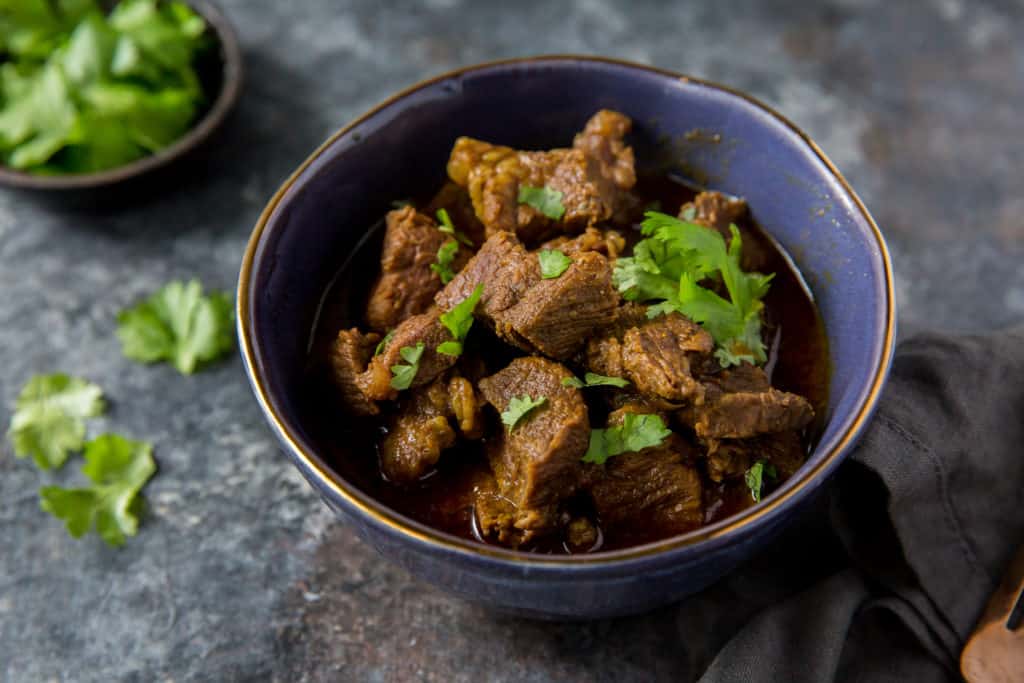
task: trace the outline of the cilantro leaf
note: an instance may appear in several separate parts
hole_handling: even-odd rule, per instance
[[[80,449],[85,437],[85,418],[100,415],[105,408],[101,389],[96,385],[79,378],[58,373],[47,375],[36,375],[27,382],[18,397],[7,434],[12,443],[16,457],[23,458],[31,456],[38,467],[44,470],[62,466],[71,452]]]
[[[517,199],[518,203],[530,206],[549,218],[559,221],[564,215],[566,210],[562,202],[563,193],[548,187],[534,187],[520,184]]]
[[[437,274],[441,280],[442,284],[446,284],[454,278],[455,274],[451,267],[451,265],[458,250],[458,241],[451,239],[445,242],[439,249],[437,253],[437,262],[430,265],[431,270]]]
[[[744,476],[745,483],[751,493],[752,499],[756,502],[760,502],[762,498],[762,493],[765,476],[773,480],[778,476],[774,466],[764,461],[757,461],[747,470]]]
[[[630,382],[622,378],[606,376],[590,372],[586,372],[584,380],[575,377],[564,378],[561,383],[564,386],[579,388],[599,386],[613,386],[621,388],[628,386]]]
[[[637,452],[649,447],[657,446],[672,433],[659,415],[627,413],[624,417],[622,424],[609,427],[605,429],[592,429],[588,449],[582,459],[585,462],[603,464],[611,457],[629,452]]]
[[[501,421],[508,426],[510,433],[521,420],[529,413],[547,402],[547,398],[541,395],[535,399],[528,395],[524,395],[519,397],[513,397],[509,402],[505,411],[501,412]]]
[[[138,493],[156,471],[156,465],[152,457],[152,446],[148,443],[129,440],[116,434],[106,434],[96,438],[85,445],[82,471],[92,483],[89,487],[69,489],[56,486],[47,486],[40,489],[40,507],[64,521],[70,535],[78,539],[92,528],[111,546],[123,545],[127,536],[133,536],[137,533],[141,503]]]
[[[401,358],[406,361],[406,364],[398,364],[391,367],[391,371],[393,376],[390,383],[391,387],[397,390],[405,390],[409,388],[414,380],[419,368],[419,362],[424,351],[425,345],[423,342],[419,342],[415,347],[404,346],[399,351]]]
[[[571,258],[566,255],[560,250],[542,250],[537,254],[540,264],[542,279],[551,279],[558,278],[568,269],[572,262]]]
[[[234,345],[233,326],[234,316],[230,299],[223,293],[213,293],[203,297],[201,284],[195,279],[187,283],[176,281],[170,282],[142,303],[119,313],[117,334],[121,341],[124,356],[145,363],[169,360],[183,374],[192,374],[201,364],[210,362],[230,350]]]
[[[445,208],[441,208],[436,211],[437,218],[440,224],[438,229],[442,232],[450,235],[463,244],[470,247],[474,246],[473,242],[461,231],[456,230],[448,212]]]
[[[463,348],[463,344],[474,321],[473,313],[484,291],[483,284],[479,284],[474,289],[472,293],[449,311],[440,315],[440,321],[454,339],[444,342],[436,347],[438,352],[453,356],[461,355]]]
[[[387,347],[387,346],[393,338],[395,333],[394,329],[389,330],[376,346],[374,352],[374,356],[380,355]]]
[[[730,226],[731,238],[729,245],[718,231],[660,213],[648,211],[641,230],[648,237],[635,246],[633,256],[617,260],[613,273],[613,282],[626,299],[637,301],[659,301],[648,308],[649,318],[675,310],[702,325],[714,339],[718,347],[716,357],[724,367],[742,362],[762,363],[766,361],[766,350],[760,333],[763,302],[773,276],[744,272],[741,267],[742,239],[736,226]],[[706,280],[720,280],[728,293],[728,300],[702,284]]]

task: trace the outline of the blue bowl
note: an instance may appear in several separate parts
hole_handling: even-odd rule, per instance
[[[497,609],[534,617],[597,618],[644,611],[700,590],[734,568],[774,536],[825,482],[852,448],[870,418],[889,370],[894,338],[894,299],[891,266],[883,236],[857,196],[817,146],[786,119],[752,98],[720,86],[649,67],[600,58],[554,56],[500,62],[467,68],[429,80],[399,93],[335,134],[307,159],[270,201],[254,230],[242,263],[238,295],[238,325],[242,353],[255,395],[288,456],[325,501],[384,556],[450,593]],[[831,384],[825,430],[807,463],[762,504],[700,530],[652,544],[583,556],[539,556],[475,543],[440,532],[390,510],[342,478],[318,454],[308,416],[299,408],[309,335],[323,292],[337,269],[395,198],[418,195],[442,181],[448,153],[456,136],[467,135],[516,147],[539,148],[566,145],[592,113],[602,108],[618,109],[633,118],[635,155],[642,165],[677,169],[702,184],[747,198],[757,221],[792,255],[816,298],[830,344]]]

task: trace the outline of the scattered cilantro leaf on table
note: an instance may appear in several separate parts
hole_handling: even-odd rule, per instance
[[[774,480],[778,475],[774,466],[764,461],[758,461],[745,472],[744,481],[751,493],[752,499],[756,502],[760,502],[762,498],[762,493],[764,482],[764,478],[767,477]]]
[[[176,281],[170,282],[137,306],[122,311],[118,316],[118,334],[125,357],[145,363],[169,361],[183,374],[191,374],[202,364],[212,361],[232,349],[234,342],[232,302],[226,294],[215,292],[203,297],[201,284],[196,279],[186,283]]]
[[[404,346],[399,350],[400,356],[407,364],[397,364],[391,367],[391,371],[393,376],[390,383],[391,387],[397,390],[405,390],[409,388],[414,380],[419,368],[419,363],[426,345],[420,341],[415,347]]]
[[[579,388],[599,386],[614,386],[619,388],[623,388],[629,385],[630,381],[617,377],[606,376],[590,372],[586,372],[583,381],[574,376],[562,379],[562,385],[570,387]]]
[[[559,250],[541,250],[538,254],[542,279],[552,279],[560,277],[569,267],[572,263],[572,259]]]
[[[653,414],[641,414],[627,413],[624,417],[622,424],[602,429],[592,429],[588,448],[582,460],[590,463],[603,464],[611,457],[630,452],[636,452],[662,443],[671,433],[660,416]]]
[[[446,284],[454,278],[455,274],[451,267],[454,258],[458,251],[458,242],[454,239],[449,239],[439,249],[437,253],[437,262],[430,265],[431,270],[437,274],[441,280],[442,284]]]
[[[548,187],[534,187],[520,184],[517,199],[518,203],[530,206],[549,218],[559,221],[564,215],[566,210],[562,202],[563,193]]]
[[[442,232],[450,235],[463,244],[469,247],[474,247],[473,243],[465,234],[460,231],[456,230],[448,212],[445,208],[439,208],[436,213],[439,224],[438,229]]]
[[[531,412],[535,409],[543,405],[547,402],[547,398],[541,395],[535,399],[528,395],[524,395],[519,397],[513,397],[509,402],[505,411],[501,412],[501,420],[503,424],[507,425],[510,433],[517,425],[521,421]]]
[[[483,293],[483,284],[478,284],[471,294],[449,311],[440,315],[440,321],[454,339],[439,344],[436,350],[440,353],[452,356],[460,356],[463,349],[463,344],[474,321],[473,313]]]
[[[766,362],[766,350],[761,335],[761,310],[773,276],[744,272],[741,267],[742,241],[738,228],[731,224],[731,239],[727,247],[724,239],[718,231],[661,213],[648,211],[641,230],[648,237],[635,246],[633,256],[618,259],[614,265],[613,282],[626,299],[637,301],[658,301],[647,309],[649,318],[675,310],[701,324],[713,337],[718,347],[715,354],[721,365],[726,366],[747,362],[758,364]],[[720,280],[728,294],[728,299],[700,283]]]
[[[38,467],[45,470],[62,466],[70,453],[81,449],[85,436],[85,418],[100,415],[105,408],[101,388],[87,381],[60,373],[45,375],[36,375],[27,382],[18,397],[7,434],[13,446],[16,457],[23,458],[31,456]]]
[[[54,486],[40,488],[40,507],[63,521],[72,537],[78,538],[93,529],[111,546],[123,545],[127,536],[134,536],[138,528],[141,503],[139,492],[156,471],[156,464],[152,457],[152,446],[148,443],[130,440],[116,434],[104,434],[86,444],[84,451],[85,463],[81,470],[93,484],[87,487],[70,489]]]

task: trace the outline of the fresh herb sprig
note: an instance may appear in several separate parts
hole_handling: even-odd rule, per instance
[[[546,186],[536,187],[520,184],[517,199],[518,203],[530,206],[549,218],[559,220],[563,217],[566,211],[563,202],[563,193]]]
[[[764,461],[757,461],[745,472],[744,479],[746,485],[750,491],[752,499],[756,502],[761,502],[765,478],[775,480],[777,476],[776,468],[771,464]]]
[[[606,376],[590,372],[586,372],[583,381],[574,376],[565,378],[561,382],[563,386],[578,388],[601,386],[612,386],[620,388],[624,388],[631,383],[627,380],[617,377]]]
[[[569,267],[572,263],[572,259],[559,250],[541,250],[538,255],[542,279],[552,279],[560,277]]]
[[[582,460],[589,463],[603,464],[611,457],[631,452],[637,452],[647,448],[659,445],[672,433],[659,415],[626,413],[621,424],[602,429],[592,429],[588,448]]]
[[[390,382],[390,386],[395,389],[400,391],[408,389],[414,380],[419,368],[419,364],[425,348],[424,342],[418,342],[415,347],[404,346],[399,351],[400,356],[405,362],[405,364],[396,364],[390,368],[393,376]]]
[[[510,433],[527,415],[537,408],[545,404],[548,399],[544,396],[540,396],[533,398],[528,395],[521,396],[512,398],[507,405],[506,410],[501,413],[501,422],[507,426]]]
[[[437,346],[437,352],[451,356],[460,356],[463,350],[463,344],[474,322],[473,313],[482,296],[484,289],[483,284],[478,284],[471,294],[449,311],[440,315],[439,320],[452,336],[452,340],[444,342]]]

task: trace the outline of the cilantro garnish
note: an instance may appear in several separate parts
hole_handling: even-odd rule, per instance
[[[642,225],[643,234],[649,237],[635,245],[633,256],[617,259],[612,280],[626,299],[640,301],[661,300],[647,309],[650,317],[676,310],[701,324],[713,337],[718,347],[715,356],[724,367],[742,362],[761,363],[766,362],[766,349],[761,337],[761,314],[763,302],[773,276],[744,272],[740,267],[742,240],[736,225],[730,226],[732,236],[728,247],[719,231],[656,212],[647,212]],[[699,283],[717,279],[722,280],[729,295],[727,299]]]
[[[542,279],[551,279],[558,278],[568,269],[572,262],[572,260],[560,250],[541,250],[538,255],[541,271]]]
[[[484,291],[483,284],[478,284],[472,293],[449,311],[440,315],[440,322],[450,333],[453,339],[437,346],[437,352],[452,356],[460,356],[463,349],[463,344],[473,323],[473,312]]]
[[[47,486],[40,489],[40,507],[64,521],[68,532],[77,539],[93,528],[110,546],[124,545],[126,536],[134,536],[138,528],[141,503],[138,493],[156,471],[156,465],[152,457],[152,446],[148,443],[129,440],[115,434],[106,434],[96,438],[85,445],[82,471],[92,483],[89,487],[68,489],[56,486]]]
[[[0,73],[0,163],[28,172],[49,174],[93,172],[119,166],[166,147],[189,130],[205,99],[194,63],[199,52],[206,46],[204,20],[182,2],[158,2],[154,0],[121,0],[106,17],[99,3],[89,0],[50,2],[18,0],[0,3],[0,52],[7,56]]]
[[[234,316],[231,302],[227,295],[218,292],[203,297],[201,284],[195,279],[186,284],[178,281],[171,282],[134,308],[127,309],[119,313],[117,334],[121,341],[124,356],[145,363],[169,360],[182,374],[192,374],[200,364],[209,362],[229,351],[234,345]]]
[[[463,233],[455,229],[454,225],[447,210],[443,208],[439,208],[436,213],[439,224],[438,229],[442,232],[450,235],[463,244],[470,247],[474,246],[473,242]]]
[[[578,388],[601,386],[613,386],[621,388],[628,386],[631,383],[623,378],[606,376],[590,372],[586,372],[583,381],[576,377],[564,378],[561,382],[563,386]]]
[[[80,450],[85,436],[85,418],[100,415],[104,409],[101,388],[82,379],[59,374],[35,375],[26,384],[18,397],[7,434],[12,443],[16,457],[22,458],[31,456],[38,467],[45,470],[62,466],[70,452]]]
[[[401,358],[406,361],[405,365],[399,364],[391,367],[391,371],[393,376],[389,385],[396,390],[405,390],[410,387],[419,369],[419,362],[424,351],[425,346],[423,342],[419,342],[415,347],[404,346],[399,351]]]
[[[521,420],[529,413],[547,402],[547,398],[541,395],[535,399],[528,395],[524,395],[519,397],[513,397],[509,402],[506,410],[501,413],[501,421],[508,426],[510,433]]]
[[[562,218],[565,213],[565,208],[562,202],[563,193],[548,187],[534,187],[520,184],[517,201],[521,204],[527,204],[551,219],[558,220]]]
[[[393,330],[388,331],[384,337],[379,341],[375,348],[374,352],[374,356],[380,355],[387,347],[387,346],[393,338],[395,333],[395,329],[391,329]]]
[[[455,256],[458,251],[458,241],[451,239],[445,242],[439,249],[437,253],[437,262],[430,265],[431,270],[437,274],[443,284],[448,284],[455,276],[455,272],[451,269],[451,265]]]
[[[655,414],[641,414],[627,413],[624,417],[622,424],[602,429],[591,429],[589,446],[582,460],[589,463],[604,464],[608,458],[629,452],[637,452],[646,448],[659,445],[671,433],[660,416]]]
[[[762,493],[765,476],[773,480],[777,478],[777,472],[774,465],[762,461],[758,461],[748,469],[744,476],[744,480],[751,493],[752,499],[756,502],[760,502],[762,498]]]

